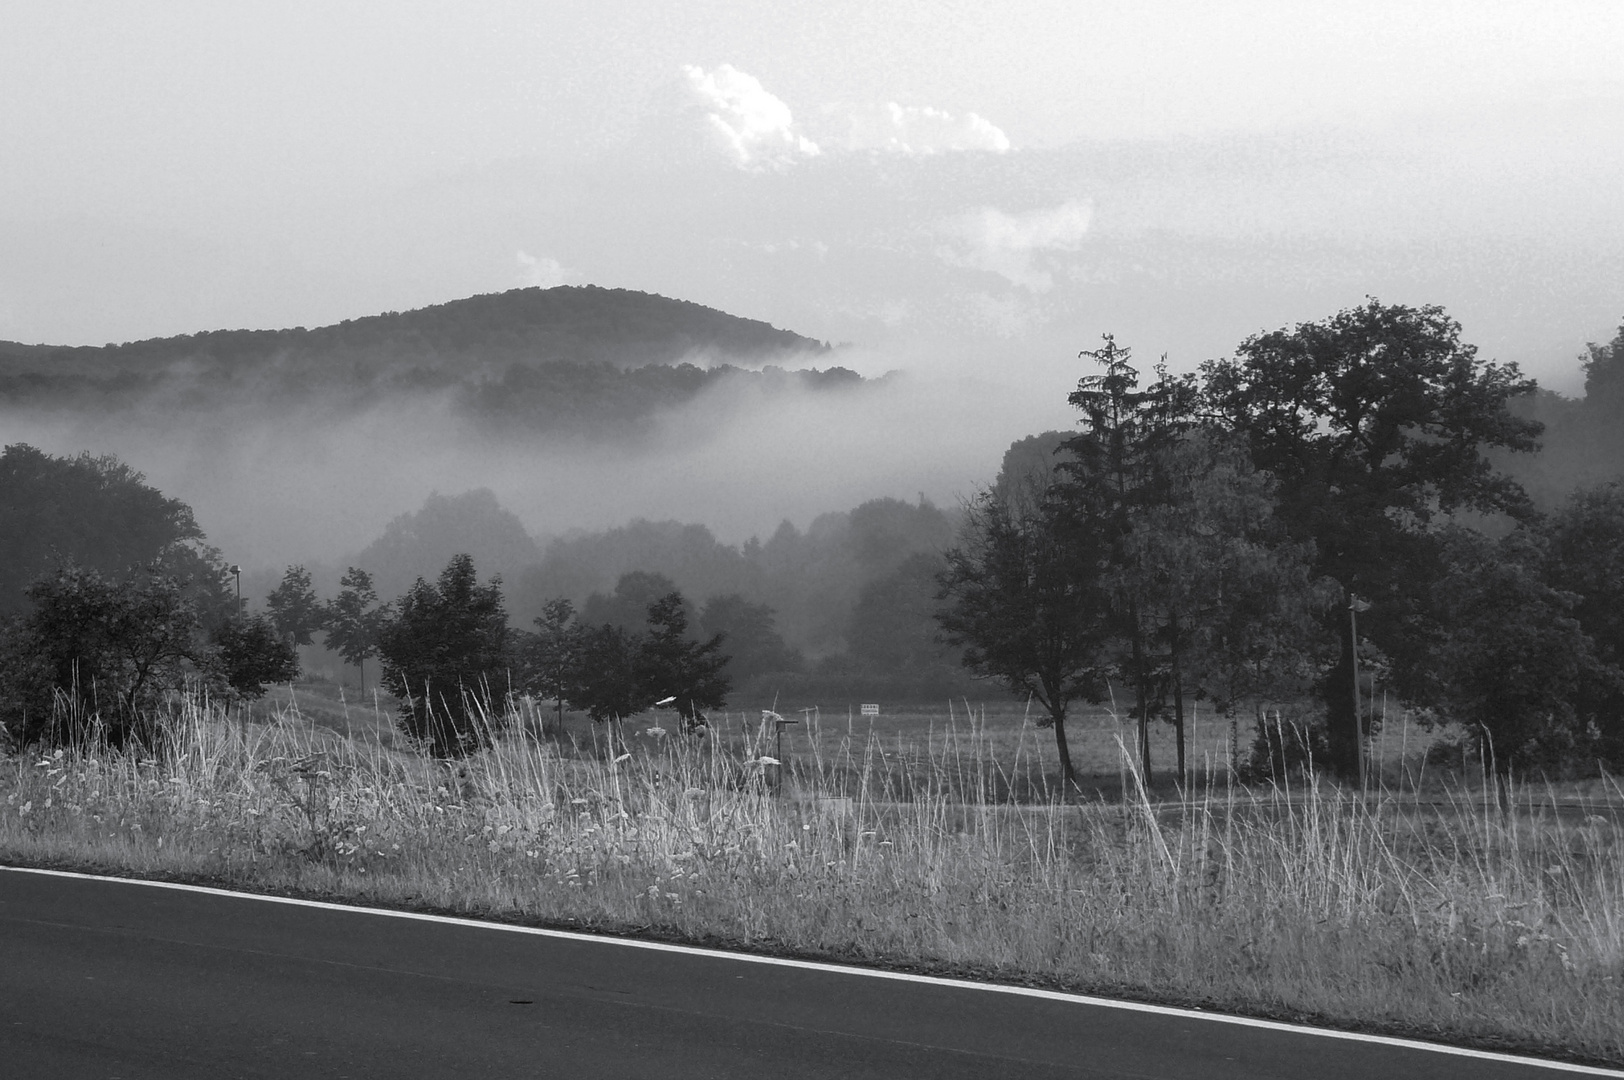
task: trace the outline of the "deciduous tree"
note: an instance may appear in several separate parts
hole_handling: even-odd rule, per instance
[[[566,689],[566,695],[571,706],[586,711],[594,722],[615,722],[642,711],[653,704],[639,678],[638,649],[640,635],[632,635],[617,625],[605,623],[582,631],[577,664]]]
[[[554,598],[544,603],[542,615],[533,621],[538,630],[525,639],[523,671],[527,692],[554,699],[558,726],[562,729],[563,711],[576,670],[580,664],[583,645],[583,628],[576,623],[573,603],[566,598]]]
[[[704,710],[722,706],[730,689],[730,682],[723,673],[730,657],[722,652],[723,636],[718,633],[701,642],[689,636],[685,601],[680,593],[673,591],[650,604],[647,613],[649,630],[639,643],[637,667],[644,698],[651,704],[674,697],[672,704],[690,728],[704,722]]]
[[[94,570],[70,565],[37,580],[25,591],[33,610],[12,624],[7,652],[22,663],[5,697],[6,725],[17,741],[82,739],[97,725],[112,745],[154,744],[162,735],[162,708],[166,694],[183,689],[188,679],[207,674],[214,656],[203,642],[198,613],[177,579],[153,569],[125,579],[111,579]]]
[[[214,657],[211,667],[236,695],[250,699],[262,697],[269,685],[291,682],[299,676],[298,656],[291,641],[265,616],[257,615],[224,623],[213,634]]]
[[[571,704],[588,712],[595,721],[617,721],[643,711],[668,698],[690,727],[703,721],[703,710],[723,705],[731,685],[723,673],[729,657],[721,652],[723,638],[719,633],[704,641],[693,640],[688,631],[687,605],[680,592],[672,591],[648,603],[644,615],[645,632],[634,633],[617,624],[606,623],[582,633],[578,662],[567,693]]]
[[[805,661],[799,652],[787,644],[777,628],[774,609],[766,604],[750,602],[737,592],[707,598],[699,617],[698,626],[702,637],[724,636],[731,657],[724,672],[730,683],[736,684],[758,676],[802,671]]]
[[[1179,774],[1186,777],[1186,701],[1206,697],[1221,711],[1232,714],[1245,700],[1298,695],[1309,687],[1325,661],[1325,639],[1314,618],[1332,602],[1330,583],[1313,578],[1311,544],[1291,541],[1274,517],[1273,480],[1253,467],[1243,443],[1219,429],[1193,428],[1162,451],[1160,500],[1136,507],[1121,547],[1122,564],[1114,570],[1114,591],[1135,597],[1148,648],[1155,656],[1159,698],[1171,695]]]
[[[1497,543],[1460,528],[1448,531],[1449,571],[1434,585],[1436,604],[1449,629],[1440,646],[1445,715],[1464,724],[1468,736],[1490,749],[1500,777],[1532,767],[1554,768],[1584,749],[1593,719],[1582,712],[1588,689],[1606,683],[1616,693],[1622,684],[1617,669],[1603,664],[1573,611],[1581,598],[1549,586],[1543,573],[1549,557],[1543,537],[1533,530],[1519,530]]]
[[[1598,661],[1613,671],[1624,669],[1624,483],[1615,482],[1579,492],[1545,524],[1548,543],[1547,581],[1555,588],[1576,597],[1571,611],[1593,646]],[[1624,763],[1624,689],[1614,679],[1591,679],[1582,690],[1580,710],[1600,728],[1600,751],[1616,768]],[[1614,349],[1624,369],[1624,345],[1615,343]]]
[[[1103,552],[1096,538],[1060,528],[1047,490],[1028,484],[1013,497],[984,492],[969,505],[957,545],[946,552],[946,569],[941,573],[938,620],[946,640],[962,650],[962,664],[976,676],[996,680],[1012,692],[1035,700],[1045,709],[1046,723],[1054,728],[1063,782],[1076,782],[1065,727],[1071,704],[1079,699],[1097,700],[1105,687],[1109,604],[1096,573]]]
[[[460,756],[488,744],[492,721],[503,713],[510,666],[509,633],[499,577],[480,585],[471,556],[456,555],[432,585],[421,578],[397,603],[395,616],[384,625],[378,639],[378,651],[383,661],[383,685],[402,703],[399,718],[402,729],[436,757]]]
[[[277,588],[267,596],[266,604],[271,622],[278,634],[295,646],[309,646],[313,644],[313,634],[326,626],[329,611],[318,598],[313,587],[310,573],[302,566],[289,566]]]
[[[212,617],[224,617],[231,612],[218,553],[209,548],[189,506],[150,487],[141,473],[111,456],[54,457],[25,444],[13,444],[0,453],[0,614],[20,614],[26,607],[24,592],[30,583],[66,564],[93,570],[109,580],[141,576],[154,565],[185,587],[195,608]]]
[[[1540,425],[1512,416],[1507,400],[1535,389],[1512,364],[1483,363],[1442,308],[1384,305],[1373,299],[1325,320],[1248,338],[1232,358],[1204,364],[1206,406],[1249,441],[1254,462],[1279,480],[1280,516],[1297,538],[1316,543],[1316,570],[1373,605],[1359,625],[1393,660],[1398,691],[1415,701],[1427,695],[1424,641],[1437,619],[1427,609],[1431,582],[1442,572],[1441,544],[1431,524],[1459,509],[1524,516],[1530,508],[1518,484],[1495,470],[1482,454],[1487,447],[1533,450]],[[1342,637],[1342,660],[1322,685],[1335,768],[1347,777],[1360,774],[1363,728],[1353,706],[1351,688],[1355,646],[1345,609],[1329,620]]]
[[[368,657],[377,655],[381,634],[392,618],[393,613],[389,605],[380,605],[371,575],[367,571],[350,566],[341,580],[341,593],[324,606],[321,624],[326,627],[324,646],[338,652],[345,662],[357,665],[363,690],[365,686],[364,662]]]

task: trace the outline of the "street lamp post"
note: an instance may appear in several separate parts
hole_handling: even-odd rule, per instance
[[[243,616],[241,581],[241,573],[242,569],[239,564],[233,564],[228,567],[229,572],[233,574],[235,579],[236,597],[236,614],[239,619]]]

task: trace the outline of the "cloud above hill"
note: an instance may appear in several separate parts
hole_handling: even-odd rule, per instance
[[[1035,292],[1047,292],[1053,285],[1053,273],[1039,265],[1036,257],[1048,253],[1075,251],[1080,247],[1091,226],[1093,213],[1091,203],[1081,200],[1071,200],[1056,206],[1014,214],[986,206],[952,218],[942,224],[939,231],[950,240],[941,254],[951,265],[994,272],[1016,286]]]
[[[819,155],[820,147],[798,131],[788,105],[763,87],[758,79],[725,63],[708,71],[692,64],[682,67],[686,88],[693,103],[703,110],[706,129],[716,145],[741,169],[756,171],[783,167],[801,159]]]
[[[700,115],[704,132],[714,146],[736,167],[749,172],[777,171],[827,152],[879,151],[914,156],[954,152],[1006,153],[1012,142],[1001,128],[975,112],[955,113],[930,106],[904,105],[894,101],[877,104],[825,103],[813,113],[812,130],[797,122],[789,104],[765,88],[759,79],[726,63],[711,69],[689,64],[682,67],[682,85],[687,107]]]
[[[845,148],[852,150],[879,150],[909,154],[927,154],[951,151],[980,151],[1003,153],[1011,149],[1011,141],[1000,128],[974,112],[955,114],[928,106],[905,106],[893,101],[878,107],[847,110],[829,106],[829,112],[846,111],[850,127]]]

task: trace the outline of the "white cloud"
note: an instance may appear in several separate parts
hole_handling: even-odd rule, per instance
[[[689,64],[682,67],[688,89],[695,103],[704,110],[706,126],[714,140],[738,167],[752,171],[783,166],[820,153],[819,146],[797,131],[789,106],[764,88],[758,79],[725,63],[710,71]]]
[[[562,265],[558,260],[547,256],[540,257],[534,256],[525,251],[521,250],[516,253],[516,260],[521,270],[523,285],[544,288],[551,288],[569,283],[576,277],[575,273]]]
[[[1016,285],[1034,292],[1045,292],[1054,285],[1050,272],[1038,265],[1038,255],[1077,250],[1089,231],[1093,209],[1087,201],[1072,200],[1054,207],[1014,215],[986,206],[944,222],[940,229],[953,243],[939,254],[953,265],[994,272]]]
[[[893,101],[881,107],[854,111],[850,116],[850,130],[847,145],[852,150],[876,149],[911,154],[926,154],[947,151],[984,151],[1002,153],[1011,149],[1010,140],[1000,128],[973,112],[957,115],[930,107],[905,107]]]

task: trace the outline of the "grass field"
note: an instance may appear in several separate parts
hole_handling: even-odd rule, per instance
[[[1520,789],[1512,812],[1483,802],[1483,790],[1433,780],[1427,805],[1393,788],[1362,796],[1309,780],[1248,790],[1215,761],[1209,783],[1172,808],[1152,802],[1117,747],[1115,721],[1095,716],[1078,725],[1079,761],[1126,782],[1127,799],[1042,800],[1042,786],[977,782],[976,776],[1052,773],[1052,733],[1018,726],[1009,711],[882,714],[873,727],[815,716],[789,737],[781,766],[757,715],[717,717],[713,739],[683,739],[656,715],[624,726],[616,742],[570,718],[554,739],[533,739],[543,715],[515,716],[492,749],[455,764],[423,760],[393,743],[383,706],[345,704],[334,688],[310,687],[250,718],[192,706],[176,719],[178,737],[160,756],[59,752],[0,760],[0,858],[10,862],[86,867],[863,962],[889,964],[1624,1063],[1624,832],[1612,810],[1624,798],[1612,784],[1590,805],[1556,811],[1549,790]]]

